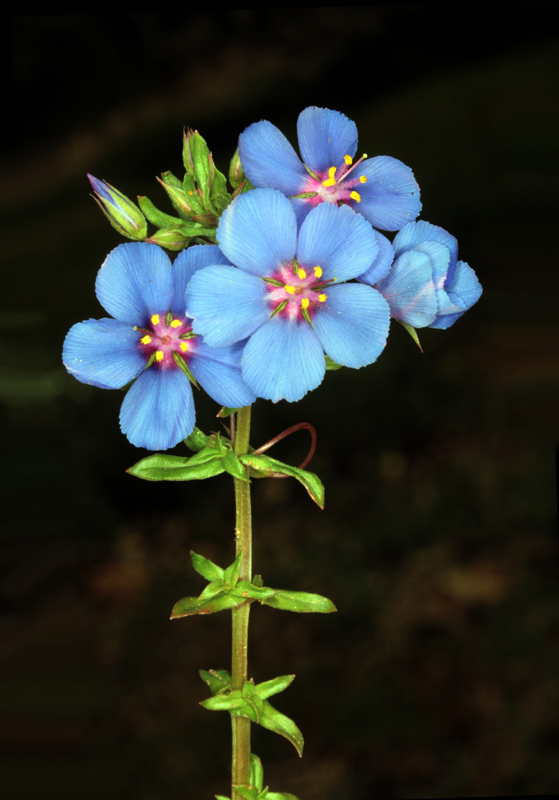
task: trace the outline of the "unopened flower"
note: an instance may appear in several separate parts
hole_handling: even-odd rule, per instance
[[[166,450],[191,434],[195,421],[194,403],[189,375],[200,384],[215,401],[229,407],[241,407],[254,402],[254,394],[243,381],[240,368],[242,344],[216,350],[192,332],[191,322],[185,315],[185,289],[194,272],[209,264],[228,264],[216,246],[197,246],[181,252],[173,264],[163,250],[155,245],[144,243],[120,244],[110,253],[99,271],[96,282],[97,299],[112,318],[92,319],[74,325],[66,336],[63,351],[63,362],[68,371],[81,382],[107,389],[119,389],[136,379],[125,396],[120,413],[121,430],[135,446],[153,450]]]
[[[265,120],[252,124],[239,137],[239,151],[243,168],[247,176],[255,187],[276,189],[292,199],[299,223],[313,208],[322,203],[349,205],[355,211],[361,214],[375,227],[389,231],[399,230],[404,224],[416,218],[421,209],[420,192],[411,169],[398,160],[389,156],[369,158],[365,155],[354,161],[357,150],[358,138],[356,125],[342,113],[328,109],[309,107],[300,114],[297,127],[302,162],[285,136],[271,123]]]
[[[94,193],[94,198],[113,227],[125,237],[135,240],[143,240],[147,235],[147,222],[141,210],[127,197],[114,187],[105,181],[100,180],[88,174],[88,178]]]
[[[476,303],[482,293],[482,288],[473,270],[464,262],[457,260],[457,240],[444,229],[424,221],[409,222],[400,231],[393,240],[394,260],[387,276],[379,280],[369,270],[359,279],[376,287],[389,303],[391,316],[415,328],[426,327],[445,329],[449,327],[467,310]]]
[[[222,252],[234,266],[216,264],[196,272],[188,286],[187,313],[193,320],[193,330],[203,335],[207,343],[216,347],[229,346],[248,338],[241,361],[244,380],[258,396],[275,401],[282,399],[295,402],[320,384],[325,374],[325,353],[338,364],[358,368],[374,362],[384,348],[389,326],[389,306],[377,290],[363,284],[346,282],[361,274],[377,258],[378,246],[374,231],[366,220],[346,206],[323,204],[312,210],[298,229],[295,213],[289,201],[280,192],[268,189],[255,189],[236,198],[222,214],[216,235]]]

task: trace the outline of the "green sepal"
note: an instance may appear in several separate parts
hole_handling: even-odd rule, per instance
[[[179,228],[184,224],[184,220],[167,214],[157,209],[147,196],[138,196],[138,203],[147,220],[159,228]]]
[[[406,331],[407,331],[419,348],[421,352],[423,352],[418,336],[416,329],[410,325],[399,320],[398,321]]]
[[[164,172],[161,178],[156,178],[167,194],[173,206],[179,215],[184,220],[188,219],[192,216],[193,210],[192,206],[188,201],[186,194],[184,190],[183,183],[170,172]]]
[[[241,409],[237,408],[222,407],[216,416],[219,418],[225,418],[230,416],[240,410]]]
[[[128,469],[126,473],[142,479],[152,481],[182,481],[207,479],[223,473],[225,469],[219,460],[215,460],[204,463],[190,465],[190,459],[161,453],[144,458]]]
[[[325,360],[326,370],[337,370],[342,368],[342,365],[338,364],[332,360],[329,356],[325,354]]]
[[[234,191],[232,195],[232,199],[234,199],[241,194],[253,190],[255,187],[246,176],[245,178]]]
[[[194,570],[207,580],[212,581],[223,580],[225,571],[213,562],[203,556],[198,554],[193,551],[190,551],[191,560]]]
[[[258,478],[267,477],[274,473],[278,473],[290,476],[296,478],[304,487],[315,503],[322,509],[324,508],[324,488],[322,483],[316,474],[289,465],[265,455],[246,454],[240,457],[241,462],[246,466],[250,468],[250,476]]]
[[[205,600],[203,599],[192,597],[183,598],[175,603],[172,610],[170,619],[176,619],[194,615],[215,613],[242,605],[246,601],[242,598],[237,597],[230,593],[223,593]]]
[[[199,388],[197,383],[188,366],[185,359],[181,354],[176,351],[172,351],[172,356],[174,361],[176,365],[187,377],[190,382],[197,388]]]

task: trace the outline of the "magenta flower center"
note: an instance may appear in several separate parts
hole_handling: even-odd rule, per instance
[[[174,368],[178,367],[176,360],[178,354],[187,363],[193,352],[195,336],[192,332],[192,327],[186,317],[168,314],[153,314],[150,319],[150,324],[144,328],[139,328],[143,335],[139,343],[140,348],[145,355],[147,360],[163,369]]]
[[[314,314],[327,300],[327,295],[325,291],[330,281],[324,281],[322,270],[320,266],[309,267],[300,265],[295,261],[289,264],[284,265],[266,280],[268,291],[268,299],[274,314],[278,314],[289,319],[310,320]]]
[[[351,173],[360,162],[367,157],[365,153],[354,165],[350,156],[345,154],[342,165],[328,167],[330,169],[314,173],[316,177],[310,175],[303,189],[304,193],[316,192],[314,197],[308,198],[308,202],[314,207],[321,202],[335,203],[339,205],[354,202],[361,203],[361,196],[357,190],[359,186],[367,181],[366,176],[354,177]]]

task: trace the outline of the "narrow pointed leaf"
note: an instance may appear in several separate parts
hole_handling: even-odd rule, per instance
[[[284,590],[279,590],[273,595],[265,599],[255,598],[264,604],[279,609],[302,613],[330,613],[337,610],[333,603],[327,598],[317,594]]]
[[[206,600],[201,599],[197,597],[187,597],[177,601],[173,607],[170,619],[175,619],[198,614],[209,614],[236,607],[247,601],[242,598],[236,597],[229,593],[225,593]]]
[[[209,710],[224,710],[231,711],[240,709],[246,706],[247,702],[245,698],[243,698],[240,691],[236,690],[231,692],[228,694],[217,694],[205,700],[200,703],[203,707]]]
[[[242,556],[242,550],[237,556],[234,561],[224,572],[224,580],[231,586],[235,586],[237,582],[241,564]]]
[[[273,473],[278,473],[290,476],[296,478],[305,488],[316,504],[322,509],[324,508],[324,488],[322,483],[316,474],[289,465],[265,455],[247,454],[239,457],[242,463],[251,468],[251,475],[258,477],[266,477]]]
[[[256,694],[263,700],[267,699],[267,698],[283,691],[293,682],[295,675],[284,675],[256,685],[255,690]]]
[[[203,601],[209,600],[211,598],[215,597],[219,594],[224,593],[228,593],[230,587],[222,580],[218,580],[208,583],[207,585],[201,593],[198,598],[198,600]]]
[[[182,481],[206,479],[220,474],[225,471],[220,461],[216,460],[206,463],[190,465],[188,458],[161,454],[154,454],[138,462],[127,470],[127,473],[142,479],[152,481]]]
[[[238,596],[248,597],[264,602],[264,600],[276,594],[279,590],[272,589],[268,587],[262,587],[256,586],[248,581],[244,580],[237,583],[235,589],[235,594]]]
[[[273,708],[269,702],[265,700],[263,703],[263,713],[260,718],[259,724],[264,727],[285,737],[295,748],[300,756],[302,756],[304,741],[301,732],[293,721],[289,718]]]
[[[199,670],[200,677],[209,687],[213,695],[230,689],[232,680],[230,673],[226,670],[212,670],[208,671],[204,670]]]
[[[256,754],[251,754],[250,759],[250,784],[255,787],[259,791],[261,791],[263,787],[263,767],[260,759]]]
[[[212,581],[223,579],[224,570],[210,560],[190,550],[191,561],[194,569],[207,580]]]

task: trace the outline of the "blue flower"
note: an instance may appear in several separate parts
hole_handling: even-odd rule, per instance
[[[107,389],[120,389],[136,378],[123,400],[120,415],[121,430],[135,446],[153,450],[164,450],[172,447],[191,433],[195,422],[194,402],[188,371],[219,404],[231,407],[240,407],[253,403],[255,396],[242,379],[240,367],[242,343],[216,351],[194,333],[185,313],[185,289],[193,273],[209,264],[229,264],[217,247],[200,245],[181,252],[173,264],[163,250],[155,245],[144,243],[119,244],[108,256],[97,275],[96,292],[99,302],[113,318],[91,319],[74,325],[66,336],[63,351],[63,361],[67,370],[81,382]]]
[[[388,274],[381,279],[369,269],[359,279],[376,287],[389,303],[391,316],[415,328],[426,327],[445,329],[449,327],[467,310],[476,303],[482,293],[482,288],[474,272],[465,262],[457,261],[457,240],[444,229],[424,221],[407,223],[395,237],[393,243],[394,259]]]
[[[272,400],[296,401],[320,384],[325,374],[325,353],[338,364],[358,368],[374,362],[384,348],[389,326],[389,308],[383,297],[373,287],[347,282],[361,274],[376,259],[379,249],[374,231],[366,220],[346,206],[322,204],[312,209],[298,230],[296,216],[291,204],[280,192],[269,189],[256,189],[236,198],[222,214],[216,234],[220,249],[234,266],[216,264],[196,272],[188,286],[187,313],[193,320],[193,330],[203,335],[207,343],[218,348],[248,339],[241,362],[244,379],[257,396]]]
[[[364,155],[354,163],[358,140],[356,124],[341,113],[328,109],[309,107],[300,114],[297,127],[302,162],[285,136],[271,123],[265,120],[252,124],[239,137],[239,151],[244,172],[256,188],[275,188],[292,199],[299,223],[314,208],[323,202],[348,205],[361,214],[374,226],[383,230],[395,231],[418,216],[421,206],[419,189],[411,169],[395,158],[384,155],[369,159]],[[310,197],[297,197],[311,193]]]

